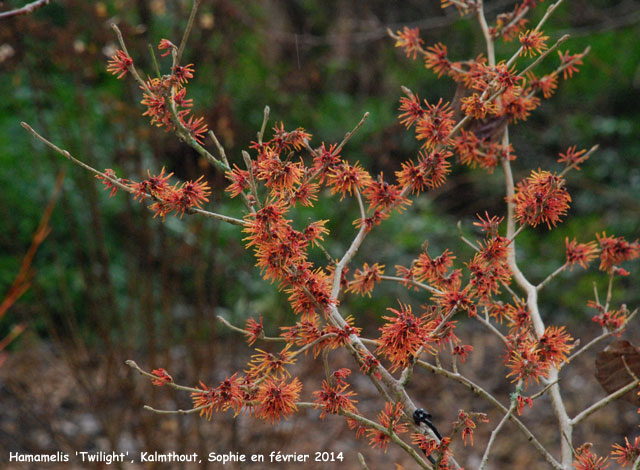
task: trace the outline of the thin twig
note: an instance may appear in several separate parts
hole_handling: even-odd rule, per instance
[[[363,125],[369,116],[369,112],[365,112],[362,118],[352,131],[346,133],[342,141],[338,145],[333,153],[335,154],[339,153],[344,146],[352,137]]]
[[[510,407],[501,420],[492,432],[489,440],[485,449],[479,468],[479,470],[484,470],[488,462],[489,456],[494,443],[497,436],[506,422],[511,416],[516,406],[516,400],[514,399],[511,403]]]
[[[582,347],[582,348],[573,354],[568,358],[567,362],[571,362],[577,357],[601,341],[613,335],[617,335],[625,329],[627,325],[638,313],[639,309],[635,309],[627,318],[623,325],[615,329],[606,331],[601,334]]]
[[[253,334],[249,331],[238,327],[234,325],[220,315],[217,315],[217,319],[231,330],[241,333],[245,335],[250,335]],[[262,335],[258,337],[261,340],[271,342],[287,342],[286,338],[278,337],[269,337]]]
[[[525,77],[526,73],[534,68],[546,58],[549,54],[563,43],[570,38],[570,34],[565,34],[554,43],[551,47],[546,50],[533,62],[519,73],[518,74],[519,77]]]
[[[199,412],[212,405],[206,404],[196,408],[185,410],[180,409],[176,410],[161,410],[153,408],[148,405],[143,405],[143,409],[150,411],[157,414],[168,415],[186,415],[193,414]]]
[[[263,120],[260,131],[259,132],[257,136],[259,145],[260,144],[262,144],[267,123],[269,119],[270,113],[270,108],[267,104],[264,109],[263,116]]]
[[[639,383],[638,379],[634,379],[634,380],[625,386],[601,399],[584,410],[570,420],[571,425],[574,426],[581,422],[589,416],[605,406],[614,400],[624,395],[628,392],[635,388]]]
[[[3,12],[0,12],[0,19],[3,19],[32,13],[35,10],[50,3],[50,0],[38,0],[30,3],[20,8],[15,9]]]
[[[68,151],[60,148],[36,132],[31,126],[24,122],[20,124],[35,137],[46,145],[72,162],[88,171],[93,173],[105,181],[109,181],[113,185],[126,192],[138,195],[145,199],[154,199],[153,196],[147,193],[141,193],[129,186],[123,183],[120,179],[114,178],[88,165],[72,156]],[[247,225],[245,221],[221,214],[215,213],[194,207],[187,210],[186,213],[194,213],[226,222],[234,225],[243,226]]]
[[[147,93],[152,94],[146,82],[142,78],[135,67],[135,63],[133,63],[127,67],[127,68],[134,78]],[[115,32],[122,50],[128,57],[132,57],[131,56],[126,46],[123,36],[120,30],[116,24],[112,23],[111,27]]]
[[[158,380],[158,377],[152,374],[145,371],[139,367],[135,361],[131,360],[126,360],[125,363],[128,366],[137,371],[142,375],[153,380]],[[165,382],[165,385],[177,390],[186,391],[192,393],[201,393],[202,390],[195,388],[183,386],[175,383],[173,379],[169,382]]]
[[[540,291],[542,289],[552,280],[558,275],[564,271],[565,271],[568,266],[568,262],[565,262],[565,263],[550,274],[541,282],[536,286],[536,290]]]
[[[475,394],[484,398],[496,407],[506,413],[509,411],[502,403],[489,392],[484,389],[479,385],[464,376],[460,374],[455,374],[440,367],[433,366],[427,362],[419,360],[417,364],[427,370],[451,379],[460,383],[466,387]],[[531,432],[526,425],[515,416],[512,413],[509,418],[525,436],[528,441],[534,446],[548,463],[556,470],[566,470],[546,449]]]
[[[179,65],[190,34],[194,23],[198,8],[202,0],[194,0],[191,12],[179,47],[177,53],[175,60],[174,67]]]

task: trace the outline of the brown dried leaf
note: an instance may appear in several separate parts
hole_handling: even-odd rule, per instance
[[[633,378],[625,366],[625,361],[629,368],[636,376],[640,376],[640,348],[634,347],[629,341],[623,340],[618,340],[608,346],[601,352],[597,355],[595,363],[596,367],[596,379],[608,393],[613,393],[631,382]],[[633,390],[621,397],[637,406],[640,406],[640,398],[637,394],[637,390]]]

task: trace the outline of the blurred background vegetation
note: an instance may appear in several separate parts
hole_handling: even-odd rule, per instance
[[[141,205],[121,193],[110,199],[99,181],[36,143],[19,123],[25,121],[50,140],[96,168],[114,168],[119,175],[138,180],[165,167],[181,178],[196,178],[203,173],[214,189],[211,205],[218,212],[241,217],[242,207],[224,196],[224,177],[171,135],[150,127],[141,110],[139,89],[132,79],[117,80],[105,71],[107,58],[118,48],[110,24],[119,24],[135,62],[148,72],[152,68],[148,47],[165,37],[178,44],[192,2],[176,0],[55,0],[31,15],[2,21],[0,28],[0,180],[0,295],[9,290],[61,170],[66,170],[64,188],[50,222],[52,231],[35,258],[33,286],[0,323],[1,338],[19,321],[29,326],[10,351],[25,354],[13,367],[32,371],[13,380],[2,395],[13,400],[32,386],[33,369],[52,374],[61,363],[72,373],[71,381],[97,416],[96,431],[114,449],[122,446],[121,420],[135,416],[137,426],[147,426],[145,448],[161,447],[163,431],[156,416],[140,415],[140,403],[158,403],[160,392],[137,384],[121,361],[133,357],[148,368],[164,366],[181,382],[213,382],[243,365],[226,356],[219,345],[242,340],[219,327],[214,318],[219,313],[240,324],[249,316],[263,315],[268,333],[277,333],[276,326],[292,319],[283,296],[260,278],[242,245],[240,229],[193,217],[156,219]],[[386,28],[419,27],[426,44],[445,42],[452,58],[465,59],[483,52],[483,42],[475,22],[440,9],[438,1],[204,0],[183,61],[195,64],[196,74],[188,89],[195,108],[220,138],[232,162],[237,163],[260,127],[264,105],[271,106],[272,123],[283,121],[287,130],[302,126],[314,135],[313,144],[338,142],[368,111],[371,117],[343,151],[343,156],[389,176],[418,151],[418,143],[396,121],[401,84],[430,100],[452,99],[456,86],[448,79],[438,80],[419,62],[408,60],[386,34]],[[565,236],[588,242],[600,231],[636,239],[640,230],[640,1],[577,0],[564,3],[544,30],[554,39],[567,32],[573,37],[562,46],[576,52],[592,47],[580,71],[539,108],[526,123],[510,128],[518,159],[513,166],[518,180],[534,168],[556,168],[557,153],[574,144],[583,149],[599,143],[600,149],[580,170],[569,175],[569,189],[574,200],[568,220],[552,232],[543,227],[521,233],[519,251],[526,274],[539,281],[563,262]],[[505,211],[502,175],[458,167],[444,188],[419,199],[403,216],[394,216],[368,239],[354,263],[382,261],[388,267],[409,262],[426,239],[434,255],[450,247],[462,263],[471,253],[458,239],[456,225],[460,219],[465,233],[472,237],[475,213],[501,214]],[[594,280],[604,289],[604,278],[594,269],[563,274],[541,299],[547,319],[592,327],[586,301],[592,298]],[[296,217],[331,218],[328,250],[336,257],[355,233],[350,222],[358,216],[354,201],[322,198],[314,211],[300,211]],[[374,334],[379,315],[398,298],[418,304],[427,300],[392,286],[382,286],[374,299],[346,298],[343,306]],[[617,280],[614,301],[636,307],[640,301],[637,266],[630,265],[631,277]],[[512,1],[486,1],[489,18],[512,6]],[[27,410],[29,417],[39,423],[54,410]],[[516,46],[512,42],[498,48],[499,57],[509,57]],[[558,61],[554,53],[542,67],[551,70]],[[5,0],[0,7],[7,9],[25,3]],[[188,397],[174,397],[180,406],[188,406]],[[36,441],[25,439],[14,445],[27,446]],[[48,429],[49,436],[60,436],[59,429]]]

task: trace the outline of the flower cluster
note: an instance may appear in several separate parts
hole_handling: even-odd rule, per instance
[[[187,134],[197,142],[202,144],[208,127],[204,122],[204,118],[191,115],[192,99],[187,99],[185,86],[194,75],[193,64],[182,66],[174,62],[170,74],[157,77],[151,77],[144,81],[139,77],[135,71],[133,59],[120,49],[109,61],[108,71],[116,75],[118,79],[123,78],[128,72],[132,72],[139,80],[143,95],[141,102],[146,108],[143,116],[149,116],[153,125],[164,128],[166,132],[178,128]],[[164,55],[177,48],[168,40],[162,38],[157,49],[167,51]]]
[[[519,183],[515,194],[510,202],[515,203],[516,218],[520,223],[530,225],[534,227],[541,223],[545,223],[548,227],[555,226],[568,211],[571,197],[566,189],[564,178],[547,170],[533,171],[527,179]]]
[[[154,201],[148,208],[155,213],[154,217],[160,216],[163,220],[169,213],[182,216],[186,213],[191,213],[195,209],[202,209],[202,204],[209,201],[208,197],[211,193],[208,183],[203,180],[203,176],[193,181],[186,181],[171,185],[169,181],[173,173],[165,174],[164,166],[159,174],[153,176],[148,170],[148,178],[138,182],[117,177],[116,173],[111,169],[107,169],[95,177],[101,179],[106,189],[110,189],[110,196],[114,196],[119,187],[113,183],[116,182],[134,195],[134,199],[141,201],[148,199]]]

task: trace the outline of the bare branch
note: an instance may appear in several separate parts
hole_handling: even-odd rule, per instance
[[[38,0],[30,3],[20,8],[15,9],[3,12],[0,12],[0,19],[2,19],[24,15],[32,13],[35,10],[50,3],[50,0]]]

